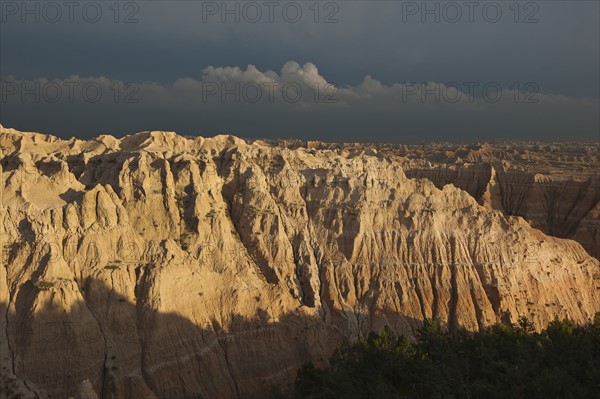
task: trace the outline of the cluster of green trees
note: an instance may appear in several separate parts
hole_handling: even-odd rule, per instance
[[[378,334],[372,333],[352,345],[345,345],[335,352],[327,369],[318,369],[309,363],[300,370],[288,396],[292,398],[312,399],[407,398],[545,398],[600,398],[600,314],[597,314],[594,322],[584,326],[576,326],[568,320],[554,320],[542,333],[535,332],[530,322],[523,319],[518,325],[510,326],[500,324],[481,332],[445,331],[435,322],[427,320],[419,331],[415,342],[404,336],[397,336],[387,327]]]

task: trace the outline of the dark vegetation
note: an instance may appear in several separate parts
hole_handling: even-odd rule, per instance
[[[318,369],[309,363],[299,371],[295,383],[283,397],[308,399],[411,398],[545,398],[600,398],[600,312],[594,322],[584,326],[576,326],[567,320],[555,320],[542,332],[536,332],[525,318],[512,327],[500,324],[478,333],[462,331],[443,331],[436,322],[426,320],[415,341],[403,336],[397,336],[388,328],[360,339],[356,344],[343,346],[334,353],[327,369]]]

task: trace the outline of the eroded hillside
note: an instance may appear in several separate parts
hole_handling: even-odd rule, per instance
[[[424,318],[438,319],[444,326],[478,330],[500,321],[513,322],[526,315],[539,328],[558,316],[586,323],[600,310],[600,263],[575,241],[549,236],[492,204],[495,198],[502,202],[502,183],[494,185],[486,174],[500,176],[498,170],[483,166],[456,172],[454,180],[464,182],[464,189],[432,182],[405,171],[407,161],[373,151],[354,152],[343,148],[311,148],[311,144],[291,146],[220,136],[212,138],[185,138],[169,132],[145,132],[119,139],[104,135],[87,141],[0,129],[2,179],[1,218],[3,265],[0,269],[0,289],[3,386],[26,397],[61,398],[96,394],[100,398],[122,398],[263,397],[267,387],[288,382],[305,361],[323,362],[344,339],[389,325],[399,333],[413,334]],[[564,219],[548,220],[559,236],[572,234],[582,213],[577,210]],[[576,195],[570,190],[559,191],[554,202],[560,209],[562,198]]]

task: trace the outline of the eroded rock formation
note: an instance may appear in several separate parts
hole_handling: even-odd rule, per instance
[[[600,308],[600,265],[578,242],[545,235],[522,218],[508,215],[480,199],[500,195],[489,178],[480,178],[480,172],[498,173],[486,166],[456,172],[454,180],[464,182],[464,190],[447,184],[440,189],[430,181],[408,178],[400,162],[375,151],[357,153],[346,149],[276,145],[262,141],[249,142],[230,136],[187,138],[168,132],[145,132],[119,139],[105,135],[83,142],[0,128],[2,180],[1,214],[2,264],[0,268],[1,364],[3,393],[20,392],[24,397],[175,398],[241,398],[264,397],[270,386],[288,383],[303,362],[323,363],[342,340],[389,325],[399,333],[413,334],[425,317],[439,320],[444,326],[478,330],[500,321],[515,322],[524,315],[539,329],[555,317],[568,317],[579,323],[589,321]],[[559,229],[573,230],[571,219],[549,221]],[[559,191],[557,205],[573,192]]]
[[[533,226],[552,236],[577,240],[593,256],[600,260],[600,174],[586,173],[563,176],[544,174],[513,167],[509,162],[485,163],[481,164],[437,165],[418,166],[406,168],[406,176],[414,178],[425,178],[431,181],[440,189],[449,183],[468,192],[481,204],[491,209],[497,209],[508,215],[522,216]]]

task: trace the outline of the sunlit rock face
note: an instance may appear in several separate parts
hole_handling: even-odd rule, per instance
[[[587,323],[600,308],[600,263],[576,241],[549,236],[493,204],[504,201],[493,176],[503,173],[484,165],[457,174],[456,185],[407,178],[403,160],[380,151],[359,151],[311,145],[245,141],[235,137],[187,138],[168,132],[145,132],[119,139],[104,135],[87,141],[0,129],[2,180],[1,214],[2,264],[0,268],[1,395],[21,394],[27,398],[261,398],[270,392],[270,387],[289,383],[303,362],[322,364],[342,341],[388,325],[398,333],[413,335],[424,318],[434,318],[448,328],[482,329],[498,322],[515,322],[524,315],[539,329],[556,317]],[[554,222],[558,230],[572,228],[558,220]]]
[[[516,169],[508,162],[494,164],[488,163],[461,165],[450,165],[420,166],[406,170],[406,175],[415,178],[425,178],[433,182],[437,187],[442,188],[447,184],[451,184],[468,192],[481,204],[490,209],[497,209],[508,215],[522,216],[533,226],[552,236],[572,239],[579,242],[593,256],[600,260],[600,174],[577,174],[569,176],[555,176],[551,174],[543,174],[521,169]]]

